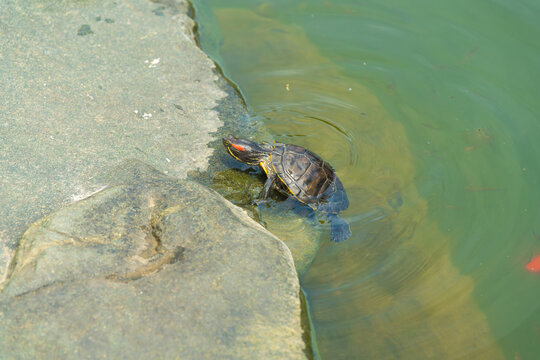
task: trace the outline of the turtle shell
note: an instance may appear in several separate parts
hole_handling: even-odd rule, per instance
[[[348,207],[348,201],[343,186],[331,166],[322,160],[319,156],[304,148],[296,145],[276,143],[271,154],[271,163],[276,173],[288,192],[302,202],[320,210],[328,212],[338,212]]]

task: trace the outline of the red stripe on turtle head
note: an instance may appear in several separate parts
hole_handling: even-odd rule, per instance
[[[241,151],[245,151],[245,148],[242,146],[234,144],[232,144],[230,145],[236,149],[236,150]]]

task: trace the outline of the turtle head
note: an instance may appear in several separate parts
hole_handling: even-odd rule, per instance
[[[272,149],[266,146],[258,144],[249,140],[236,138],[231,135],[223,138],[223,143],[228,152],[236,159],[241,162],[251,165],[258,165],[262,161],[269,156]]]

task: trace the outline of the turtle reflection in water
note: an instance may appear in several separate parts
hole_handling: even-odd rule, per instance
[[[300,146],[279,143],[269,144],[260,144],[244,139],[239,139],[230,135],[222,139],[224,146],[233,157],[243,163],[260,166],[268,176],[260,197],[263,201],[268,198],[272,190],[276,190],[288,196],[292,196],[313,209],[325,213],[330,222],[331,228],[331,240],[335,242],[341,242],[349,238],[351,234],[349,224],[343,219],[338,216],[339,212],[345,210],[349,204],[345,189],[333,169],[316,154]]]

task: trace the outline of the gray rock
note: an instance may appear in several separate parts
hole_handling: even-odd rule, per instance
[[[241,101],[226,107],[227,90],[213,63],[197,46],[193,20],[188,16],[189,6],[185,0],[153,2],[148,0],[105,0],[84,2],[56,0],[32,1],[16,0],[2,3],[0,7],[0,91],[2,98],[0,105],[0,249],[0,281],[20,236],[29,225],[49,213],[97,190],[93,177],[126,158],[136,158],[179,178],[185,178],[190,171],[207,169],[209,157],[213,151],[207,144],[219,136],[211,135],[223,124],[217,115],[223,105],[230,114],[242,107]]]
[[[0,5],[0,80],[0,152],[0,324],[0,358],[174,358],[191,359],[214,358],[305,358],[298,281],[291,255],[285,245],[220,196],[195,182],[184,180],[191,172],[206,173],[220,126],[226,131],[248,127],[239,125],[246,119],[242,99],[220,75],[212,62],[198,47],[189,5],[185,0],[102,0],[82,3],[62,0],[29,1],[17,0]],[[135,158],[104,176],[98,175],[126,158]],[[229,121],[223,124],[217,114]]]
[[[0,358],[126,358],[155,359],[170,358],[193,359],[217,358],[224,359],[306,359],[300,319],[299,285],[290,251],[284,244],[215,192],[189,180],[179,180],[165,175],[137,161],[127,161],[98,180],[104,189],[33,224],[23,236],[0,293]]]

